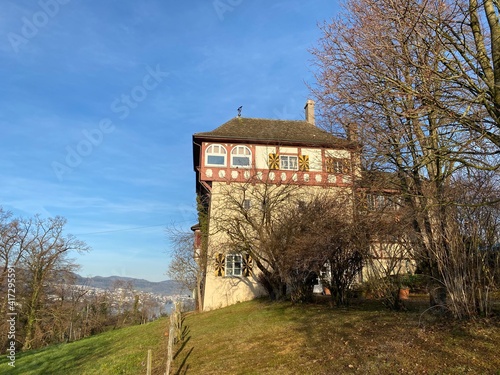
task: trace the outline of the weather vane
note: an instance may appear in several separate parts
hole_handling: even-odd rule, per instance
[[[242,106],[241,106],[237,109],[238,113],[238,117],[241,117]]]

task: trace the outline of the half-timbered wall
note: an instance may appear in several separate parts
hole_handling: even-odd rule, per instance
[[[200,177],[202,181],[237,182],[242,182],[254,179],[277,183],[294,183],[315,186],[352,186],[352,174],[357,172],[357,160],[353,159],[350,151],[344,150],[282,146],[267,146],[247,144],[209,143],[203,143],[201,156]],[[248,150],[248,154],[242,155],[243,150]]]

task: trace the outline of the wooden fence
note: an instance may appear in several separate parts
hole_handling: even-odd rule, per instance
[[[182,322],[181,303],[176,301],[174,310],[171,312],[170,319],[169,331],[168,340],[167,354],[166,375],[170,375],[172,360],[173,362],[173,355],[174,345],[181,340],[182,330]]]
[[[182,310],[180,302],[176,302],[174,310],[171,312],[169,326],[168,340],[167,353],[167,358],[166,371],[165,375],[170,375],[173,358],[173,352],[175,344],[181,340],[182,332]],[[152,351],[148,349],[147,362],[147,375],[151,375],[152,367]]]

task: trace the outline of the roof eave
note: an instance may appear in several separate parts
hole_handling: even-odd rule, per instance
[[[273,138],[260,139],[240,137],[220,136],[198,133],[193,135],[193,141],[197,141],[201,142],[206,141],[215,141],[227,143],[246,143],[270,145],[304,146],[334,148],[339,148],[353,150],[359,149],[361,145],[345,140],[339,140],[346,143],[342,144],[335,141],[322,141],[300,140],[272,139]]]

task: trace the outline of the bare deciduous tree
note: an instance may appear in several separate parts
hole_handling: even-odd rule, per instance
[[[302,265],[306,268],[315,272],[320,278],[322,284],[329,289],[334,304],[338,306],[347,305],[349,301],[349,294],[353,285],[360,273],[369,250],[370,230],[362,218],[355,219],[354,210],[353,194],[322,195],[317,196],[306,202],[292,216],[291,221],[297,222],[297,228],[291,248],[298,256],[310,260]]]
[[[312,190],[291,182],[279,184],[255,178],[241,184],[233,184],[221,187],[215,196],[217,201],[217,209],[212,211],[211,235],[218,238],[211,246],[217,245],[217,249],[237,249],[250,255],[259,272],[259,280],[267,291],[271,299],[281,299],[289,296],[295,302],[307,301],[312,297],[313,284],[323,269],[328,268],[328,278],[322,279],[332,292],[335,304],[339,305],[347,303],[347,293],[362,267],[368,236],[366,231],[360,230],[362,226],[361,222],[353,220],[353,191],[349,188],[336,188]]]
[[[208,201],[204,201],[202,197],[198,195],[197,200],[198,222],[192,229],[196,233],[182,231],[173,227],[166,229],[172,246],[171,259],[167,272],[168,275],[183,285],[189,290],[195,292],[196,310],[201,312],[203,308],[204,285],[207,266],[208,240],[208,234],[209,230],[208,221]]]
[[[487,139],[490,144],[496,146],[496,150],[489,149],[490,153],[498,153],[500,146],[500,28],[499,3],[493,0],[448,0],[442,2],[442,7],[447,11],[440,13],[423,13],[420,22],[424,23],[435,33],[446,52],[441,57],[441,65],[433,73],[433,79],[440,81],[445,81],[444,89],[439,97],[433,96],[432,103],[448,113],[450,117],[470,131],[470,137]]]
[[[286,265],[290,260],[287,256],[287,251],[293,239],[294,229],[289,220],[289,212],[299,203],[301,190],[300,185],[288,183],[278,184],[267,181],[262,181],[255,177],[250,179],[245,183],[218,186],[219,191],[212,195],[212,199],[216,199],[215,209],[211,210],[210,229],[210,235],[214,240],[210,247],[226,253],[226,249],[236,249],[249,255],[260,272],[260,281],[269,294],[271,299],[281,299],[286,297],[288,276]]]
[[[453,114],[452,109],[466,110],[469,106],[467,101],[461,101],[460,88],[449,57],[450,50],[443,43],[438,25],[428,20],[455,20],[454,9],[445,1],[425,2],[352,0],[346,5],[346,12],[330,23],[323,26],[324,36],[313,53],[318,66],[317,85],[313,90],[322,110],[326,127],[333,131],[345,131],[350,137],[358,136],[365,147],[364,162],[367,168],[395,172],[394,189],[401,191],[406,205],[412,212],[413,219],[412,228],[415,233],[414,252],[424,266],[431,279],[437,281],[431,289],[431,300],[435,306],[447,307],[456,317],[474,316],[477,312],[463,286],[451,281],[451,273],[458,272],[460,268],[450,268],[448,262],[441,262],[457,253],[455,237],[459,228],[454,212],[458,203],[448,192],[452,189],[454,177],[466,168],[488,169],[495,165],[489,143],[495,141],[487,129],[477,130],[471,138],[471,128],[464,128],[463,113]],[[454,302],[461,298],[461,303],[446,304],[447,293]],[[476,124],[483,119],[477,111],[475,117]],[[460,75],[459,79],[466,80],[467,75]],[[469,64],[481,64],[478,59]]]
[[[407,287],[408,278],[415,272],[415,246],[414,231],[412,227],[412,215],[402,203],[397,192],[390,195],[383,195],[381,189],[371,193],[375,199],[376,207],[363,207],[357,212],[357,216],[364,216],[365,230],[369,231],[370,241],[370,249],[366,258],[363,279],[366,290],[371,296],[381,300],[383,304],[392,309],[401,310],[405,308],[400,295],[400,289]],[[372,190],[378,184],[371,180]]]
[[[27,241],[22,247],[23,252],[20,261],[24,276],[25,287],[22,305],[26,323],[24,328],[25,334],[23,349],[31,349],[35,341],[40,339],[40,323],[45,312],[44,307],[44,301],[47,297],[47,289],[51,283],[55,282],[63,275],[75,270],[78,266],[68,257],[72,251],[81,252],[88,251],[89,247],[83,242],[70,235],[64,235],[65,219],[59,217],[44,219],[37,216],[32,219],[20,220],[21,229],[26,235]]]
[[[171,259],[167,272],[168,276],[182,284],[187,290],[192,291],[196,289],[199,277],[200,267],[195,258],[194,237],[193,232],[187,232],[173,228],[168,228],[167,230],[172,248],[172,252],[170,253]]]

